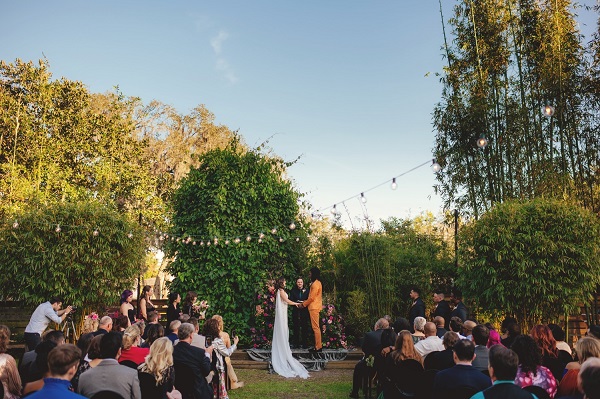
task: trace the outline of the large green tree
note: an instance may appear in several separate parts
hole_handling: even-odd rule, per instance
[[[600,224],[596,216],[582,207],[553,200],[536,199],[531,201],[509,201],[497,206],[478,220],[466,225],[460,235],[460,266],[458,270],[458,285],[464,289],[465,296],[474,300],[483,309],[492,313],[514,315],[524,326],[557,320],[559,316],[567,314],[577,309],[578,303],[588,300],[600,282]]]
[[[208,300],[211,306],[210,313],[220,313],[230,326],[240,331],[247,329],[253,313],[256,294],[263,291],[265,281],[281,276],[292,278],[306,266],[307,230],[299,208],[300,195],[285,177],[285,170],[288,165],[277,157],[262,154],[258,150],[244,149],[237,137],[225,148],[208,151],[198,158],[198,166],[191,169],[174,194],[172,228],[167,239],[167,254],[175,259],[167,269],[175,277],[171,284],[171,290],[183,294],[190,289],[198,292],[200,297]]]

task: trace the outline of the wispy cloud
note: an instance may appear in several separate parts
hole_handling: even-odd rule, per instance
[[[210,44],[214,52],[217,57],[215,67],[215,69],[223,75],[227,80],[231,84],[235,84],[238,80],[234,70],[227,60],[222,56],[223,48],[223,43],[228,39],[229,35],[226,31],[220,30],[217,36],[210,39]]]

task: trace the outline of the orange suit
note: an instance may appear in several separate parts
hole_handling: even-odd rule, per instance
[[[315,339],[315,349],[317,350],[322,348],[321,330],[319,320],[319,315],[322,308],[322,283],[318,280],[314,280],[311,285],[308,299],[303,302],[303,306],[308,307],[309,314],[312,328],[314,333]]]

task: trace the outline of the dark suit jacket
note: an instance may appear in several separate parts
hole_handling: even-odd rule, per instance
[[[453,350],[451,348],[441,351],[437,351],[429,353],[425,358],[424,363],[424,368],[427,370],[442,370],[451,368],[455,366],[453,355]]]
[[[417,298],[414,302],[410,309],[408,319],[410,323],[412,328],[414,321],[415,318],[420,316],[425,318],[425,305],[422,299],[421,298]]]
[[[449,325],[451,310],[449,305],[447,301],[443,300],[438,303],[438,304],[436,308],[432,314],[432,319],[436,317],[436,316],[440,316],[444,318],[445,322],[445,326],[444,326],[446,330],[449,330]]]
[[[173,304],[169,304],[167,311],[167,326],[166,324],[167,329],[168,329],[171,322],[175,320],[179,319],[181,311],[181,310],[178,303],[177,307],[173,307]]]
[[[295,286],[290,292],[288,300],[295,302],[305,301],[309,297],[310,288],[306,287],[303,288],[304,293]],[[308,308],[303,308],[301,309],[294,306],[292,308],[292,315],[302,314],[306,314],[308,317]]]
[[[446,398],[450,391],[463,387],[469,387],[473,389],[475,393],[486,389],[492,385],[490,378],[481,372],[475,369],[471,366],[463,365],[455,365],[454,367],[438,372],[435,377],[433,391],[433,398]]]
[[[173,349],[173,357],[174,365],[182,364],[190,368],[193,372],[196,378],[194,386],[194,399],[212,399],[213,395],[212,391],[208,385],[205,377],[210,373],[211,367],[210,359],[205,354],[204,349],[198,348],[190,345],[189,343],[180,341]]]
[[[468,316],[468,311],[466,307],[462,301],[461,300],[455,307],[451,313],[451,317],[459,317],[463,322],[467,320]]]
[[[365,355],[365,357],[372,355],[374,356],[380,353],[382,349],[381,344],[381,337],[384,330],[380,329],[375,331],[371,331],[365,334],[361,348]]]
[[[99,335],[103,335],[108,333],[108,331],[102,328],[98,328],[98,329],[90,334],[94,335],[92,336],[95,337]]]

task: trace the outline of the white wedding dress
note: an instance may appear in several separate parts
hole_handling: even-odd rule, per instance
[[[275,312],[275,316],[272,345],[271,354],[271,360],[274,371],[278,374],[285,377],[295,377],[308,378],[308,372],[302,364],[298,360],[293,357],[289,344],[288,309],[288,305],[286,301],[281,298],[282,294],[287,300],[287,295],[284,290],[278,290],[276,297]]]

